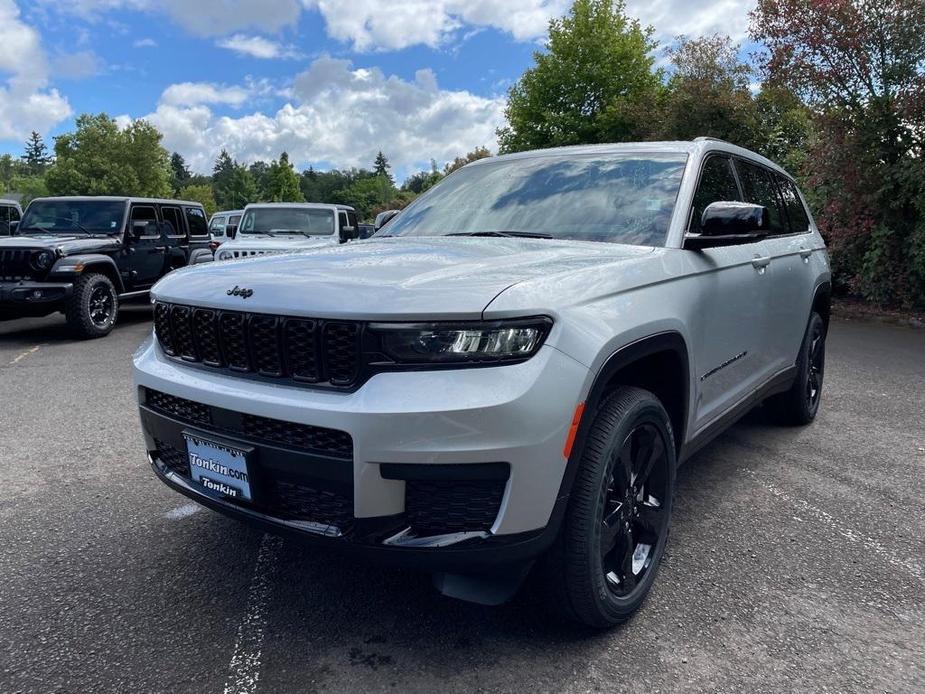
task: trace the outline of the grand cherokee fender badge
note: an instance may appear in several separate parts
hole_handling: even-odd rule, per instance
[[[246,299],[253,295],[253,290],[246,288],[242,288],[236,285],[234,288],[227,291],[227,295],[232,296],[239,296]]]

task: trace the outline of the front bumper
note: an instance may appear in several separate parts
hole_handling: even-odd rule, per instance
[[[38,315],[47,314],[66,301],[73,292],[73,284],[68,282],[45,282],[29,280],[0,282],[0,314],[28,316],[34,314]]]
[[[291,534],[412,564],[446,572],[521,560],[541,552],[553,538],[545,531],[557,502],[566,465],[563,450],[572,416],[588,374],[586,367],[548,346],[526,363],[501,367],[377,374],[353,394],[256,382],[187,366],[166,358],[153,340],[148,340],[135,354],[135,378],[141,402],[142,426],[153,469],[167,485],[211,508],[283,534]],[[273,503],[237,503],[209,493],[160,460],[158,451],[167,438],[171,447],[184,453],[182,431],[191,430],[256,448],[255,502],[261,488],[285,479],[333,490],[349,500],[349,521],[327,524],[295,519],[277,511]],[[450,514],[459,512],[460,493],[469,483],[481,490],[499,482],[498,470],[505,470],[491,522],[471,532],[455,522],[451,532],[441,533],[433,523],[427,532],[409,530],[409,520],[417,510],[413,495],[432,489],[437,506],[445,502]],[[240,419],[271,423],[324,429],[349,435],[353,450],[327,455],[257,438],[235,424]],[[222,426],[190,422],[183,407],[168,413],[145,404],[151,390],[205,406]],[[490,471],[493,483],[469,480],[470,472],[480,478]]]

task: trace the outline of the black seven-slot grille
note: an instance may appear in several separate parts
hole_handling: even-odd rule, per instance
[[[306,451],[352,461],[353,453],[352,438],[347,432],[223,410],[151,389],[145,389],[145,405],[154,410],[191,424],[213,431],[254,441],[280,445],[300,451]]]
[[[275,379],[286,379],[299,383],[348,388],[357,385],[361,375],[362,357],[361,338],[362,324],[357,322],[319,320],[220,310],[157,302],[154,314],[155,334],[164,352],[171,357],[214,368]]]
[[[35,273],[30,264],[31,255],[38,249],[0,249],[0,280],[14,280],[29,279],[33,277]]]

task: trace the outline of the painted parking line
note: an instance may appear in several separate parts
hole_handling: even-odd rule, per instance
[[[9,366],[15,365],[27,357],[35,353],[40,349],[40,345],[37,345],[23,352],[18,355],[7,364]]]
[[[854,543],[859,544],[870,552],[879,556],[891,565],[916,579],[921,583],[925,583],[925,571],[921,565],[913,560],[899,555],[894,551],[877,540],[858,531],[827,512],[802,499],[793,496],[782,490],[772,483],[763,479],[752,470],[748,468],[739,468],[774,496],[784,502],[810,516],[842,537]]]
[[[266,623],[266,612],[272,587],[277,571],[282,538],[264,533],[261,540],[257,558],[248,594],[244,618],[238,629],[234,648],[224,689],[224,694],[252,694],[256,692],[262,660],[262,648]]]
[[[165,517],[172,520],[177,520],[185,518],[194,514],[203,509],[203,507],[195,503],[190,503],[168,511],[165,515]]]

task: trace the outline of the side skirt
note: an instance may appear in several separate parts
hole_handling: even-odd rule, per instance
[[[790,388],[797,373],[797,367],[793,365],[778,373],[764,384],[745,397],[729,410],[700,431],[682,446],[679,463],[683,463],[699,450],[734,424],[761,402],[769,397],[778,393],[784,392]]]

